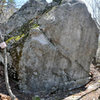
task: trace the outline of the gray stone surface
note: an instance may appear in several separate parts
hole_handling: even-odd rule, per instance
[[[7,22],[7,20],[10,18],[10,16],[12,16],[12,14],[18,10],[12,6],[12,7],[9,7],[8,6],[4,8],[4,7],[2,7],[2,10],[0,10],[0,23],[4,23],[4,22]],[[0,9],[1,9],[1,8]],[[2,11],[2,12],[1,12]]]
[[[98,43],[98,50],[97,48],[96,57],[95,55],[93,62],[94,60],[94,64],[97,66],[100,66],[100,36],[99,34]]]
[[[36,2],[35,0],[32,2],[28,2],[20,8],[18,12],[17,12],[11,17],[7,23],[7,25],[5,22],[6,30],[6,34],[10,33],[11,32],[17,28],[17,29],[21,27],[22,25],[26,23],[33,18],[36,19],[40,16],[38,15],[41,15],[44,11],[46,7],[47,4],[46,3]]]
[[[100,64],[100,48],[98,48],[96,54],[96,60],[95,58],[96,62],[95,60],[96,65],[99,64]]]
[[[89,69],[92,58],[95,55],[98,43],[98,34],[99,32],[86,7],[84,3],[78,2],[71,3],[65,2],[57,6],[52,7],[48,11],[47,7],[49,7],[42,4],[35,2],[35,4],[26,3],[18,12],[11,17],[6,25],[7,27],[6,33],[12,35],[10,36],[15,36],[24,33],[25,37],[18,42],[9,47],[10,48],[9,50],[12,61],[12,65],[16,70],[18,74],[19,82],[19,87],[25,92],[33,92],[36,94],[45,94],[50,93],[57,90],[73,89],[81,86],[85,84],[89,81]],[[38,11],[44,11],[41,15]]]

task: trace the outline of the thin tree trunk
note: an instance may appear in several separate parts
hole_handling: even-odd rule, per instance
[[[7,65],[7,58],[6,47],[4,50],[4,65],[5,63],[4,67],[5,65],[4,71],[5,75],[5,79],[6,87],[8,92],[11,97],[12,100],[16,100],[16,97],[12,92],[9,82],[8,74]]]
[[[9,81],[8,73],[8,69],[7,66],[8,68],[7,63],[7,55],[6,48],[4,48],[4,68],[5,80],[7,90],[11,98],[11,100],[18,100],[14,94],[13,93],[10,86]],[[4,42],[4,38],[1,33],[0,35],[2,42]]]

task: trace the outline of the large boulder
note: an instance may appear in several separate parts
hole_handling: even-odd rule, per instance
[[[51,93],[52,91],[69,89],[73,89],[84,85],[88,82],[89,82],[89,70],[91,61],[93,56],[95,55],[98,43],[98,34],[99,32],[94,21],[92,19],[84,3],[77,1],[79,2],[74,2],[70,0],[70,2],[65,1],[60,4],[60,5],[52,7],[46,5],[40,4],[36,2],[33,4],[28,3],[24,6],[15,14],[11,17],[6,25],[6,34],[8,34],[14,37],[12,37],[6,41],[8,44],[8,48],[9,56],[12,60],[9,65],[10,65],[15,68],[18,75],[20,89],[21,89],[26,92],[33,92],[38,94],[42,94]],[[13,42],[13,45],[10,44]],[[39,12],[42,11],[42,13]]]

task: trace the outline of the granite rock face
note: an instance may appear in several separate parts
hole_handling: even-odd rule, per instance
[[[11,17],[13,13],[17,11],[17,9],[16,9],[12,6],[13,7],[8,7],[8,6],[4,8],[2,6],[0,9],[3,8],[2,9],[2,13],[1,10],[0,11],[0,24],[6,22],[7,22],[7,21],[10,17],[10,15]]]
[[[60,4],[53,7],[49,7],[47,10],[48,6],[48,5],[44,6],[43,7],[41,3],[37,8],[38,3],[30,5],[29,3],[25,4],[18,12],[11,17],[6,25],[7,26],[6,33],[12,35],[10,36],[14,36],[24,34],[23,38],[20,40],[18,42],[16,38],[15,41],[16,43],[10,46],[8,45],[10,49],[8,49],[11,57],[12,61],[10,65],[15,68],[18,74],[19,82],[19,86],[23,91],[28,92],[33,92],[37,94],[41,94],[41,93],[45,94],[50,93],[53,91],[59,90],[72,89],[79,87],[85,84],[89,81],[89,69],[92,58],[95,54],[97,49],[98,41],[98,34],[99,32],[86,7],[82,2],[65,2]],[[38,12],[41,7],[43,12],[42,14],[35,12]],[[33,8],[34,8],[37,7],[34,12]],[[22,14],[24,15],[20,16],[18,16]]]
[[[96,55],[93,60],[93,64],[97,66],[100,66],[100,37],[99,35],[98,42],[98,48],[96,54]]]

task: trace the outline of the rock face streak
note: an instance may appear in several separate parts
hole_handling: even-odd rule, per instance
[[[89,80],[89,67],[93,56],[95,55],[97,47],[98,34],[99,32],[86,7],[83,3],[78,1],[76,2],[69,1],[69,2],[63,0],[63,2],[59,5],[52,6],[45,4],[37,2],[32,3],[34,4],[27,3],[17,12],[11,17],[6,25],[6,34],[10,34],[11,36],[15,36],[23,33],[28,35],[19,41],[11,46],[9,46],[10,50],[9,51],[9,56],[12,60],[12,63],[11,60],[9,65],[10,65],[15,68],[18,74],[19,82],[19,86],[22,90],[26,92],[43,93],[49,93],[56,90],[60,89],[62,90],[67,89],[71,89],[82,86],[82,85],[86,84]]]

